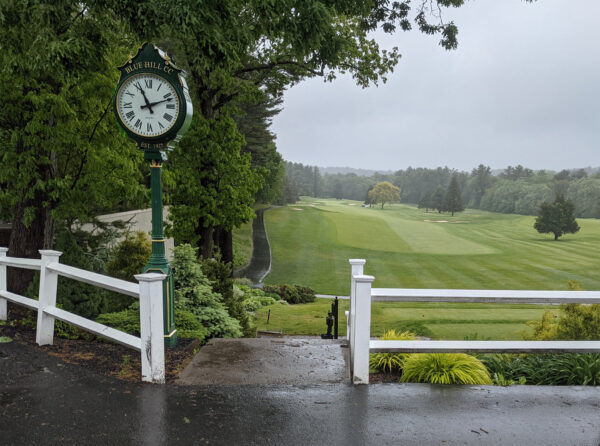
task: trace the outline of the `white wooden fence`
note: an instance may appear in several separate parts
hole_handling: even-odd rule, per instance
[[[7,320],[7,300],[37,311],[36,342],[40,345],[53,345],[54,321],[57,319],[141,352],[142,380],[148,382],[165,383],[165,372],[163,326],[163,281],[166,276],[162,274],[148,273],[134,276],[140,283],[133,283],[58,263],[61,252],[48,250],[40,250],[41,259],[31,259],[7,257],[8,248],[0,248],[0,320]],[[83,282],[140,299],[140,329],[141,337],[136,337],[69,312],[56,307],[57,287],[59,276]],[[40,271],[39,300],[30,299],[7,291],[7,266]]]
[[[451,302],[553,304],[575,303],[592,304],[600,304],[600,291],[537,291],[515,290],[461,290],[439,289],[397,289],[371,288],[374,276],[364,275],[365,259],[349,259],[352,268],[351,277],[350,309],[347,313],[347,336],[350,346],[350,365],[353,384],[369,384],[369,354],[380,352],[419,353],[440,353],[463,352],[492,353],[553,353],[560,352],[583,353],[600,353],[600,341],[392,341],[370,340],[371,301],[420,302]]]

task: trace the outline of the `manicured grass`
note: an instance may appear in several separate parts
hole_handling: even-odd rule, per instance
[[[368,260],[364,272],[375,276],[374,287],[497,289],[566,289],[568,280],[573,279],[581,283],[583,288],[589,290],[600,289],[600,220],[578,219],[581,229],[577,234],[563,236],[558,242],[550,235],[541,235],[533,229],[534,217],[499,214],[469,209],[454,216],[429,212],[405,205],[395,205],[384,208],[363,208],[359,202],[303,198],[301,202],[291,206],[270,209],[264,214],[273,256],[272,270],[265,280],[267,284],[300,284],[310,286],[319,293],[345,295],[349,294],[350,273],[349,258],[363,258]]]
[[[239,228],[234,229],[233,241],[234,259],[234,268],[239,268],[247,265],[250,260],[252,252],[252,221],[244,224]]]
[[[530,332],[530,328],[526,325],[527,321],[540,319],[543,312],[549,309],[557,313],[557,307],[547,306],[507,304],[463,304],[441,303],[404,303],[374,302],[372,308],[372,319],[371,336],[380,336],[387,329],[401,329],[408,324],[418,322],[430,330],[432,339],[452,339],[461,340],[476,333],[479,339],[486,338],[497,340],[521,339],[523,332]],[[314,335],[326,332],[325,318],[331,306],[331,299],[317,299],[314,303],[297,305],[287,305],[277,304],[262,308],[256,313],[256,325],[259,330],[283,330],[285,334]],[[339,328],[340,336],[345,335],[346,325],[344,311],[348,309],[348,300],[340,300],[339,311],[340,319]],[[271,312],[269,325],[266,322],[269,309]]]

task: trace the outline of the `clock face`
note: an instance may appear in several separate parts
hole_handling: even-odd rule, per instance
[[[161,136],[171,129],[177,120],[179,113],[179,99],[175,90],[171,83],[159,76],[151,73],[142,73],[130,77],[121,85],[116,98],[118,115],[121,122],[128,130],[139,136],[150,138]]]

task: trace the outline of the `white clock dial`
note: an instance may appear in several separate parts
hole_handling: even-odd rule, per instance
[[[149,73],[144,73],[132,76],[124,82],[117,93],[117,108],[120,120],[130,131],[138,135],[151,138],[159,136],[171,129],[177,120],[179,112],[179,99],[173,86],[165,79],[157,75]]]

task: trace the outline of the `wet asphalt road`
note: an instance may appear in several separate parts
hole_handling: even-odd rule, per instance
[[[5,445],[162,445],[166,444],[181,445],[440,445],[467,444],[502,445],[600,445],[600,389],[592,388],[515,386],[507,388],[383,384],[355,387],[345,384],[310,386],[237,386],[233,387],[161,386],[126,383],[96,375],[84,369],[64,363],[33,348],[14,343],[0,345],[0,444]]]
[[[251,280],[256,285],[260,285],[262,281],[271,270],[271,250],[264,222],[264,209],[256,210],[257,217],[253,220],[252,227],[252,236],[253,248],[250,262],[248,265],[234,273],[235,277],[245,277]]]

